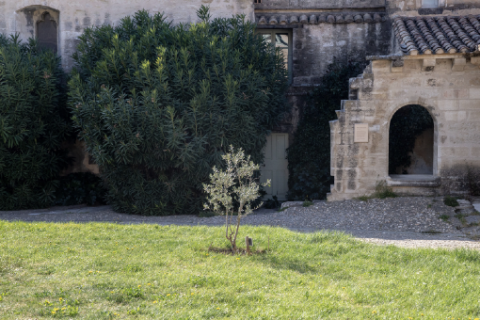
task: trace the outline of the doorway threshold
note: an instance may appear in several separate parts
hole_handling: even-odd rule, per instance
[[[422,174],[393,175],[393,174],[386,178],[387,186],[412,187],[426,187],[430,188],[435,187],[440,187],[440,177],[432,175]]]

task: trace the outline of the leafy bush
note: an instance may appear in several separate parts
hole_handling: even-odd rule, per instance
[[[159,14],[150,17],[146,11],[137,12],[133,17],[124,18],[117,27],[107,26],[89,28],[79,39],[78,54],[74,56],[78,70],[69,84],[70,105],[74,113],[74,122],[81,131],[80,136],[86,143],[88,151],[100,168],[108,190],[107,199],[117,211],[136,214],[159,215],[200,212],[205,196],[201,184],[207,182],[213,166],[222,167],[222,156],[230,145],[243,149],[257,164],[263,161],[262,149],[271,128],[288,111],[285,94],[287,87],[287,75],[281,55],[276,55],[274,49],[255,34],[255,24],[248,22],[241,16],[225,19],[209,20],[208,8],[202,7],[198,14],[203,22],[189,26],[181,25],[173,27]]]
[[[85,173],[72,173],[66,176],[60,178],[60,184],[56,192],[56,204],[64,206],[79,204],[85,204],[92,205],[105,203],[105,195],[106,191],[103,186],[101,178],[91,173],[87,172]]]
[[[267,199],[264,203],[264,207],[267,209],[275,209],[281,206],[281,205],[280,201],[279,201],[277,196],[273,196],[271,199]]]
[[[306,198],[313,200],[325,198],[326,193],[330,191],[330,186],[333,182],[330,173],[330,130],[329,121],[336,119],[335,110],[340,109],[341,100],[348,99],[349,87],[349,79],[360,74],[364,67],[365,63],[354,62],[342,63],[336,60],[328,68],[326,74],[322,77],[320,86],[310,94],[304,109],[303,116],[298,126],[292,146],[288,150],[289,174],[289,190],[288,199],[293,200],[302,200]]]
[[[20,42],[17,35],[10,38],[0,35],[0,210],[9,210],[46,207],[54,203],[56,190],[59,185],[58,177],[61,170],[68,165],[68,159],[66,151],[62,148],[62,144],[68,137],[70,133],[69,114],[65,105],[66,100],[65,87],[62,83],[64,77],[59,58],[49,51],[39,51],[35,43],[31,41],[27,44]]]
[[[237,250],[236,242],[241,221],[244,217],[253,212],[254,209],[253,204],[260,196],[260,186],[254,174],[260,169],[259,165],[254,164],[250,157],[245,155],[242,149],[236,151],[231,145],[230,152],[222,156],[226,163],[226,170],[220,170],[214,167],[213,172],[210,176],[210,184],[204,184],[204,190],[207,195],[207,203],[203,205],[205,210],[210,210],[220,215],[226,216],[225,223],[225,234],[226,238],[230,243],[234,254]],[[233,223],[232,218],[235,214],[237,215],[236,222]],[[268,180],[265,186],[270,184],[270,180]]]

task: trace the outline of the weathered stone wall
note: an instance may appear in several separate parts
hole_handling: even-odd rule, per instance
[[[476,0],[438,0],[438,8],[435,10],[431,8],[423,8],[422,3],[423,0],[386,0],[387,6],[387,12],[390,14],[397,14],[413,16],[421,14],[432,14],[439,15],[437,14],[453,15],[480,14],[480,2]]]
[[[364,61],[366,56],[371,55],[382,55],[390,53],[391,43],[391,23],[386,22],[333,24],[323,23],[316,25],[304,25],[303,28],[295,28],[293,34],[293,86],[314,86],[319,84],[321,76],[324,74],[328,66],[336,59],[343,62],[350,60],[355,61]]]
[[[379,59],[372,61],[361,77],[352,79],[350,83],[351,96],[357,96],[358,100],[343,101],[341,108],[337,113],[339,119],[331,122],[331,173],[336,179],[328,198],[332,200],[347,199],[373,193],[377,184],[382,181],[395,185],[389,177],[388,170],[389,138],[389,127],[392,117],[397,110],[406,105],[417,104],[426,107],[434,119],[433,160],[433,177],[439,177],[442,171],[456,166],[469,164],[473,167],[480,167],[480,58],[462,54],[424,56],[406,56],[401,60]],[[354,143],[354,125],[358,123],[366,123],[369,127],[369,143]]]
[[[38,16],[46,10],[53,13],[52,16],[57,19],[58,31],[58,52],[62,57],[62,64],[68,71],[72,66],[71,56],[75,50],[78,37],[85,28],[95,25],[112,24],[118,24],[121,18],[134,14],[138,10],[146,9],[152,13],[163,12],[169,21],[175,24],[182,23],[192,23],[198,20],[196,12],[202,4],[210,6],[213,17],[229,17],[235,14],[245,14],[249,20],[253,20],[253,1],[249,0],[177,0],[173,1],[159,0],[130,1],[124,0],[89,0],[77,1],[55,0],[6,0],[0,2],[0,33],[7,34],[20,33],[21,38],[25,40],[35,35],[35,27]]]

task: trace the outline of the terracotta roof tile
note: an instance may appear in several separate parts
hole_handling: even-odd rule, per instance
[[[469,15],[457,17],[451,16],[406,17],[398,17],[394,18],[393,25],[395,35],[400,45],[401,49],[404,53],[414,55],[419,54],[430,54],[453,53],[462,52],[462,53],[479,51],[480,46],[480,16]]]
[[[326,13],[313,14],[308,17],[304,14],[282,14],[268,13],[264,15],[256,15],[256,21],[260,26],[269,24],[272,25],[281,25],[312,24],[328,23],[333,24],[358,23],[380,23],[386,21],[386,15],[383,13],[360,13],[356,14],[350,13]]]

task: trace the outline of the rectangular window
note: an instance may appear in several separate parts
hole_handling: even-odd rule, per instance
[[[292,44],[292,31],[287,29],[257,29],[257,33],[262,35],[266,42],[271,43],[282,52],[285,64],[287,70],[289,75],[289,81],[291,81],[292,76],[292,48],[291,50]]]
[[[438,6],[438,0],[422,0],[422,8],[437,8]]]

